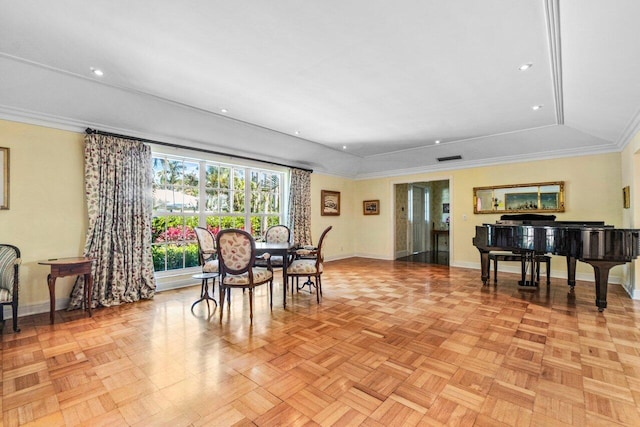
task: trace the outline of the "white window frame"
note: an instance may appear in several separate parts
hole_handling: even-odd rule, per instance
[[[215,214],[222,216],[243,216],[245,227],[250,228],[251,216],[274,216],[268,214],[250,213],[251,189],[250,180],[252,171],[276,173],[281,175],[280,201],[280,223],[285,223],[287,216],[289,181],[290,172],[289,168],[253,161],[239,161],[204,152],[200,153],[185,149],[179,149],[150,144],[152,149],[152,157],[163,157],[169,160],[179,160],[199,163],[199,212],[161,212],[163,216],[198,216],[199,226],[206,226],[206,218],[212,214],[206,211],[206,164],[215,164],[219,166],[244,169],[245,189],[245,212],[241,214],[232,212]],[[193,285],[193,281],[190,276],[201,271],[201,266],[160,271],[154,272],[158,280],[158,291],[188,284]],[[157,216],[154,209],[153,216]]]

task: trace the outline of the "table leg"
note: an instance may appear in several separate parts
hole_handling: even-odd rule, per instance
[[[213,278],[212,290],[211,292],[212,296],[209,295],[208,284],[208,278],[203,278],[201,284],[201,297],[196,301],[192,304],[191,308],[192,312],[194,308],[200,301],[205,301],[209,310],[209,305],[208,300],[212,300],[217,307],[218,304],[214,297],[215,295],[215,278]],[[221,304],[224,304],[224,301],[221,301]]]
[[[286,296],[288,284],[287,274],[288,262],[288,253],[283,254],[283,308],[286,309]]]
[[[56,277],[49,274],[47,277],[47,281],[49,290],[50,302],[50,324],[54,325],[55,307],[55,287]]]
[[[89,316],[92,317],[92,304],[91,304],[93,284],[92,275],[88,273],[84,275],[85,295],[85,309],[88,310]]]

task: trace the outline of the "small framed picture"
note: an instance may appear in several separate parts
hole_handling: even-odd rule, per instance
[[[379,210],[379,204],[380,204],[379,200],[365,200],[367,201],[363,201],[363,214],[366,215],[379,215],[380,211]]]
[[[0,209],[9,209],[9,148],[0,147]]]
[[[340,192],[323,190],[321,192],[321,216],[340,216]]]
[[[623,189],[623,208],[627,209],[630,208],[630,186],[625,186]]]

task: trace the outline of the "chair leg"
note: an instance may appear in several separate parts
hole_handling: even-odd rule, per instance
[[[318,275],[319,276],[315,276],[316,288],[316,294],[317,302],[319,305],[320,301],[320,292],[321,294],[320,287],[320,276]]]
[[[269,283],[269,292],[270,308],[272,312],[273,304],[273,283],[272,279]],[[286,284],[285,285],[286,287]]]
[[[220,320],[221,322],[223,317],[224,301],[226,291],[225,287],[221,284],[220,284],[219,288],[220,302],[221,300],[220,307]]]
[[[253,289],[251,286],[249,289],[249,295],[250,313],[250,323],[252,323],[253,315]]]
[[[13,325],[13,329],[15,333],[20,332],[20,330],[18,327],[18,301],[14,300],[12,304]]]

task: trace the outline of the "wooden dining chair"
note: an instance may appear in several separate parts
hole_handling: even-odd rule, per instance
[[[249,289],[250,319],[252,323],[253,316],[253,291],[256,286],[268,283],[270,307],[272,310],[273,302],[273,270],[269,261],[270,256],[267,252],[260,257],[267,262],[266,268],[255,267],[256,254],[255,241],[249,233],[243,230],[235,229],[220,230],[216,237],[220,275],[219,285],[220,291],[220,320],[222,320],[226,292],[234,288]],[[227,299],[229,310],[231,304]]]
[[[193,227],[197,238],[199,249],[199,258],[203,273],[219,273],[219,264],[217,258],[217,253],[215,240],[215,236],[209,229],[202,227]]]
[[[285,243],[290,242],[291,238],[291,231],[287,226],[279,224],[269,227],[265,233],[264,237],[264,241],[268,243]],[[284,263],[283,257],[279,255],[273,255],[270,259],[271,267],[283,267]],[[266,261],[262,260],[257,260],[255,265],[265,267],[266,265]]]
[[[287,266],[287,278],[295,279],[297,284],[300,277],[306,276],[307,280],[301,286],[297,287],[297,291],[305,287],[303,286],[309,286],[310,292],[312,287],[316,287],[316,296],[318,304],[322,295],[322,287],[321,278],[323,271],[323,263],[324,259],[323,250],[323,244],[326,236],[333,226],[329,226],[322,233],[316,248],[304,248],[296,251],[296,258]],[[313,276],[314,281],[310,280]]]

